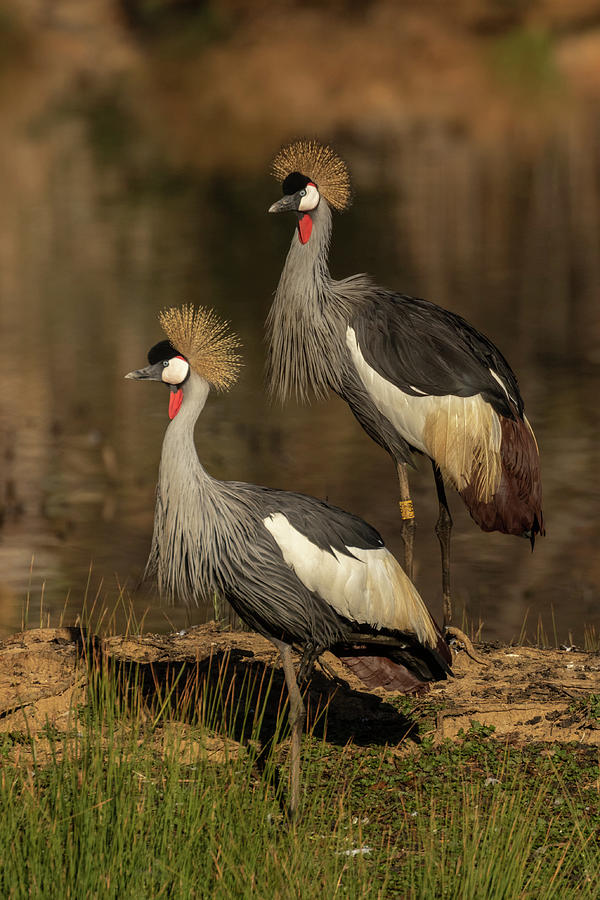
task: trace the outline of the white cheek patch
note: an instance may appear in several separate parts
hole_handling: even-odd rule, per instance
[[[182,383],[187,377],[189,370],[189,365],[187,361],[180,357],[175,357],[169,360],[169,365],[164,368],[162,374],[162,381],[168,384],[177,385]]]
[[[299,211],[306,212],[315,209],[318,204],[320,199],[320,195],[315,185],[310,183],[305,188],[306,194],[302,199],[298,208]]]

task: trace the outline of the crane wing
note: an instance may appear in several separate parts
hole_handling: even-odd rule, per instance
[[[279,501],[263,519],[264,527],[270,532],[286,563],[308,590],[317,594],[340,615],[351,622],[368,625],[376,629],[387,629],[415,634],[424,645],[435,647],[439,638],[434,624],[419,594],[394,557],[384,545],[377,532],[360,519],[328,505],[313,500],[309,517],[306,509],[298,511],[297,495],[275,492],[280,496],[270,498]],[[312,498],[301,497],[304,504]]]
[[[406,393],[415,395],[470,397],[479,394],[500,414],[512,419],[523,414],[523,404],[516,377],[505,358],[495,345],[460,316],[427,301],[377,290],[367,309],[359,313],[350,323],[365,361],[383,378]]]

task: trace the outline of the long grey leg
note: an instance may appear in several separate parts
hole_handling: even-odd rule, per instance
[[[291,733],[290,766],[290,791],[289,814],[291,820],[295,819],[298,809],[300,781],[300,762],[301,740],[306,712],[294,670],[291,646],[279,641],[273,641],[280,653],[289,697],[289,718]]]
[[[413,549],[416,524],[413,504],[411,498],[408,478],[407,467],[406,463],[397,463],[397,469],[400,491],[400,497],[399,506],[402,519],[402,527],[401,534],[404,546],[404,569],[410,580],[413,581]]]
[[[450,586],[450,538],[453,523],[449,509],[441,471],[437,465],[432,461],[433,469],[439,504],[439,515],[435,530],[440,543],[442,566],[443,612],[443,624],[445,629],[450,626],[452,618],[452,606]]]

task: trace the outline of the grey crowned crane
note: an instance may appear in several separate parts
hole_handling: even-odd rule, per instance
[[[414,586],[373,528],[359,518],[309,496],[238,482],[214,480],[200,463],[194,441],[194,428],[212,387],[223,390],[234,384],[239,366],[238,341],[212,311],[186,306],[163,311],[159,318],[167,339],[150,348],[147,367],[129,373],[125,378],[161,381],[169,387],[169,423],[163,440],[151,550],[146,574],[156,574],[161,595],[190,604],[219,592],[249,626],[271,640],[280,652],[290,701],[291,751],[291,814],[295,814],[298,802],[300,745],[305,710],[292,663],[292,646],[302,650],[299,680],[307,679],[318,656],[328,648],[368,686],[415,693],[449,674],[452,654]]]
[[[270,393],[285,401],[292,394],[304,401],[311,393],[322,399],[331,390],[344,399],[367,434],[392,456],[398,472],[406,573],[412,578],[414,519],[406,468],[415,452],[427,455],[432,461],[439,506],[436,532],[441,546],[444,625],[449,626],[452,614],[449,553],[452,523],[444,483],[450,483],[459,493],[476,523],[485,531],[497,531],[528,537],[533,547],[536,535],[544,535],[538,448],[513,371],[496,346],[461,317],[430,302],[382,289],[363,273],[335,281],[328,271],[328,254],[332,229],[332,209],[345,210],[351,197],[347,166],[330,148],[313,141],[299,141],[282,149],[273,162],[273,175],[282,182],[283,198],[271,205],[269,212],[293,211],[297,223],[267,323],[269,348],[267,379]]]

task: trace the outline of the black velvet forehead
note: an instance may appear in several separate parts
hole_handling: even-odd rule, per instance
[[[173,357],[181,355],[172,345],[169,340],[162,340],[151,348],[148,352],[148,361],[150,365],[154,365],[155,363],[173,358]]]
[[[284,195],[292,195],[306,186],[312,180],[299,172],[291,172],[285,179],[282,184],[282,190]]]

